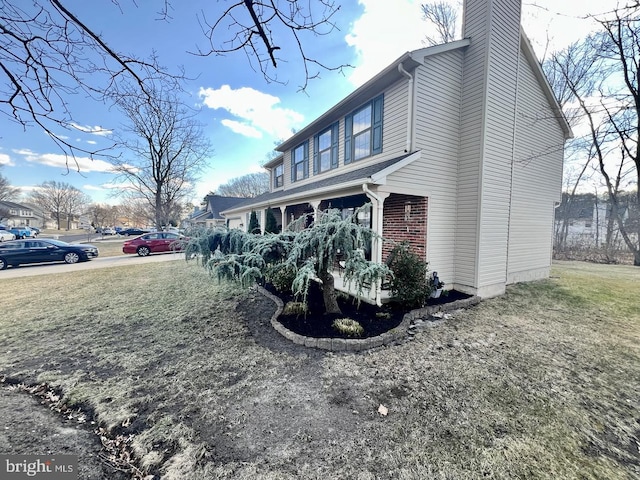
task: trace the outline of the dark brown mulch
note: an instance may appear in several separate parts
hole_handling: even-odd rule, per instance
[[[384,305],[380,307],[363,302],[358,303],[352,297],[346,298],[339,295],[338,302],[343,314],[326,314],[320,286],[313,281],[308,295],[309,310],[306,315],[287,315],[281,314],[278,319],[286,328],[301,335],[317,338],[355,338],[346,336],[332,327],[333,320],[340,318],[348,318],[358,321],[364,329],[364,334],[360,338],[373,337],[384,333],[399,325],[408,311],[394,304]],[[426,305],[436,305],[471,297],[458,291],[451,291],[437,299],[429,299]],[[285,304],[295,300],[289,295],[284,295],[274,290],[268,283],[265,288],[282,299]]]

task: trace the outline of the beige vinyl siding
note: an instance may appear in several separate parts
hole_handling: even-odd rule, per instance
[[[515,106],[520,38],[520,3],[512,0],[490,0],[486,2],[477,1],[465,3],[465,34],[472,40],[467,52],[463,81],[464,87],[461,139],[458,200],[458,226],[456,278],[461,284],[476,287],[481,295],[493,295],[503,290],[506,278],[511,169],[513,146]]]
[[[552,237],[555,200],[559,202],[562,185],[563,146],[564,140],[558,121],[550,110],[549,105],[531,68],[525,58],[521,56],[520,69],[517,127],[517,137],[513,178],[513,188],[509,242],[508,283],[517,280],[535,278],[537,272],[549,269],[551,264]]]
[[[455,271],[456,283],[462,286],[476,287],[477,283],[477,244],[480,196],[479,187],[481,180],[481,165],[483,129],[483,117],[485,78],[485,58],[484,51],[481,47],[486,37],[483,24],[486,10],[486,2],[474,2],[465,8],[465,29],[464,36],[472,39],[471,44],[466,51],[463,73],[463,90],[461,116],[457,195],[457,219],[455,253]]]
[[[339,155],[338,168],[328,170],[317,175],[313,175],[313,157],[314,153],[313,135],[308,138],[309,144],[309,177],[303,181],[291,182],[291,150],[284,152],[284,189],[293,188],[331,176],[337,175],[369,165],[403,155],[406,143],[407,125],[408,80],[402,80],[397,82],[384,91],[382,153],[358,160],[346,165],[344,163],[344,117],[333,119],[339,122]],[[354,110],[361,106],[357,105]]]
[[[417,68],[415,72],[416,95],[415,102],[415,144],[413,150],[421,150],[421,158],[389,176],[385,187],[397,192],[408,191],[428,196],[428,220],[427,259],[430,270],[438,272],[441,279],[448,283],[453,281],[455,274],[454,264],[455,252],[457,170],[457,160],[459,140],[461,84],[463,52],[454,51],[425,58],[425,65]]]
[[[494,0],[494,8],[500,8],[500,22],[495,21],[491,23],[491,34],[488,63],[487,105],[485,131],[485,153],[483,165],[482,200],[482,209],[479,242],[479,267],[478,286],[483,287],[506,282],[506,275],[511,187],[511,167],[513,155],[515,119],[516,91],[518,84],[518,63],[520,48],[520,14],[518,2],[511,0]]]

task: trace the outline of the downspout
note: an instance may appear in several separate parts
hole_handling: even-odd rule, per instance
[[[375,262],[382,262],[382,243],[381,239],[382,235],[383,213],[383,200],[376,194],[369,189],[367,183],[365,183],[361,186],[367,196],[375,201],[376,217],[376,224],[378,232],[380,238],[375,239]],[[379,279],[376,283],[375,301],[377,306],[382,306],[381,297],[381,282]]]
[[[408,96],[407,119],[407,135],[406,142],[405,153],[411,152],[412,146],[413,114],[414,94],[414,77],[408,72],[404,68],[402,63],[398,63],[398,71],[405,76],[408,80]]]

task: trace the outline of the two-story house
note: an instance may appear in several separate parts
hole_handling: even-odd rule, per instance
[[[30,226],[43,228],[44,224],[44,217],[41,211],[34,206],[8,201],[0,201],[0,223],[4,223],[8,226],[12,227],[17,226]]]
[[[227,225],[227,220],[220,212],[245,200],[245,198],[224,196],[213,194],[207,194],[204,199],[204,204],[201,208],[197,208],[189,218],[183,222],[186,226],[209,228]]]
[[[330,208],[353,209],[370,202],[372,211],[362,219],[384,238],[394,241],[408,241],[450,287],[484,297],[502,294],[507,284],[548,277],[551,267],[554,207],[561,197],[564,141],[572,134],[520,23],[521,0],[464,0],[463,39],[406,53],[364,84],[276,148],[282,155],[266,165],[271,175],[271,192],[238,204],[223,212],[231,227],[246,225],[249,212],[273,208],[284,228],[293,218]],[[372,245],[371,259],[383,262],[393,245],[387,241]]]

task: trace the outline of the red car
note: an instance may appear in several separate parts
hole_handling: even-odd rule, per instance
[[[151,232],[127,241],[123,242],[123,253],[128,254],[132,254],[136,253],[140,256],[147,256],[152,253],[165,252],[173,252],[182,250],[188,239],[188,238],[178,234],[170,232]]]

